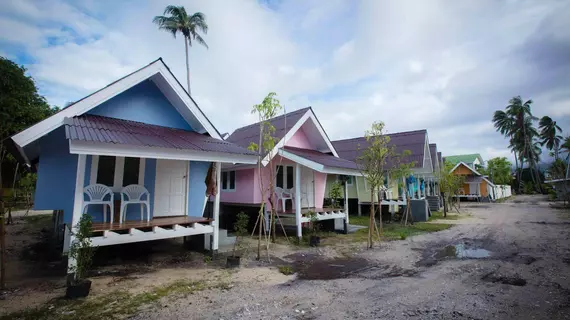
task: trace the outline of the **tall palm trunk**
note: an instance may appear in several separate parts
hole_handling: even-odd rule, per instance
[[[516,151],[514,152],[515,160],[515,175],[518,180],[519,177],[519,170],[518,157]],[[520,179],[519,181],[519,186],[520,184]],[[519,192],[520,194],[520,189]]]
[[[187,80],[188,94],[191,95],[190,82],[190,77],[189,58],[189,54],[188,41],[189,41],[188,37],[186,37],[184,38],[185,44],[185,56],[187,76]]]

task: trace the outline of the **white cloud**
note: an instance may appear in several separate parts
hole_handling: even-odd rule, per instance
[[[194,44],[190,52],[192,94],[220,131],[229,132],[256,119],[249,112],[253,104],[259,103],[268,92],[275,91],[288,111],[312,105],[332,139],[360,136],[373,121],[383,120],[390,132],[427,128],[432,141],[446,154],[481,152],[485,157],[505,153],[506,143],[494,130],[490,121],[492,112],[501,107],[514,95],[532,94],[536,105],[535,113],[567,118],[566,126],[570,124],[568,95],[553,86],[570,82],[570,74],[563,65],[551,70],[543,64],[554,59],[550,56],[541,56],[548,48],[542,45],[530,46],[542,50],[537,53],[522,49],[531,39],[549,36],[560,44],[568,44],[570,37],[567,18],[569,6],[564,3],[523,1],[516,3],[503,3],[487,0],[472,2],[427,1],[341,0],[295,0],[279,2],[271,8],[254,0],[220,1],[181,0],[174,3],[205,12],[210,29],[205,37],[210,50]],[[0,4],[0,29],[13,23],[14,34],[2,34],[6,43],[24,45],[35,62],[28,67],[51,103],[61,105],[89,93],[161,56],[181,82],[185,83],[184,47],[182,40],[157,29],[151,22],[153,16],[161,14],[165,6],[173,2],[166,0],[116,4],[109,10],[109,3],[87,0],[72,4],[61,0],[46,0],[42,2],[10,1]],[[21,49],[2,45],[0,51],[17,58]],[[543,85],[541,76],[549,74],[550,83]],[[535,55],[547,62],[534,63]],[[564,51],[553,57],[565,56]]]

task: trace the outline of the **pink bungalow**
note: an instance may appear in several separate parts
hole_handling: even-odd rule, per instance
[[[221,202],[228,208],[240,206],[259,207],[264,200],[269,209],[269,200],[263,199],[258,175],[263,175],[266,198],[273,192],[276,194],[278,214],[285,225],[296,226],[298,238],[302,236],[301,224],[309,221],[308,212],[316,212],[318,220],[335,220],[336,228],[342,228],[343,222],[348,225],[348,208],[325,208],[324,203],[326,182],[328,174],[339,175],[357,176],[362,175],[354,162],[339,158],[337,153],[312,109],[308,107],[279,116],[269,120],[276,130],[273,136],[278,139],[275,148],[263,156],[261,173],[257,165],[233,165],[222,168],[222,185]],[[247,148],[252,142],[259,143],[259,122],[235,130],[225,141]],[[276,166],[275,189],[269,190],[269,166]]]

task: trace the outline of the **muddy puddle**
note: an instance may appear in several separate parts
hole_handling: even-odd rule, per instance
[[[493,257],[495,253],[485,248],[483,242],[475,240],[464,240],[457,243],[445,246],[445,247],[437,249],[430,249],[424,254],[424,258],[418,261],[417,265],[427,267],[432,266],[443,260],[454,259],[483,259]]]

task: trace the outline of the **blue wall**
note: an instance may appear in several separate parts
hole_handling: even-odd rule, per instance
[[[90,114],[135,121],[157,125],[187,130],[193,130],[190,126],[178,112],[170,103],[154,83],[150,80],[146,80],[141,83],[133,87],[96,107],[87,113]]]
[[[190,165],[189,170],[190,172],[188,208],[188,216],[201,217],[203,216],[203,209],[206,189],[205,180],[210,164],[209,162],[190,161]]]
[[[71,222],[75,189],[77,162],[78,157],[69,153],[69,146],[68,142],[65,138],[65,132],[63,127],[57,129],[40,139],[40,155],[37,181],[34,205],[34,209],[39,210],[64,210],[64,220],[67,224]]]

